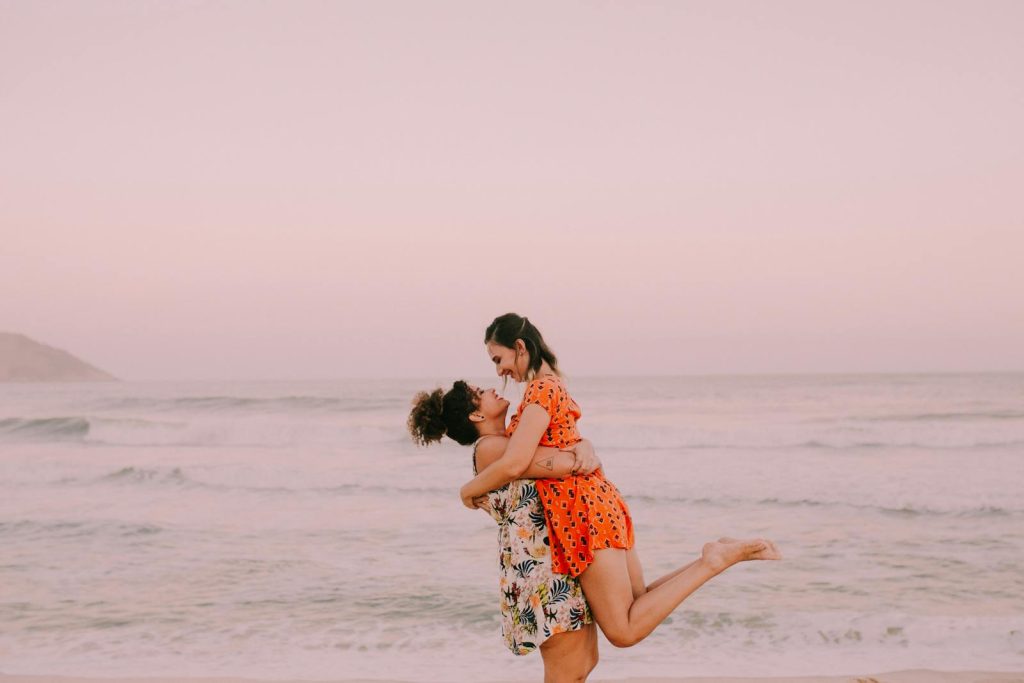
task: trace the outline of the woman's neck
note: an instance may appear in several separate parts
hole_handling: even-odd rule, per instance
[[[505,436],[505,430],[504,425],[497,425],[489,423],[487,424],[481,424],[478,428],[479,437],[492,436]]]
[[[537,372],[535,376],[537,378],[552,376],[556,377],[558,376],[546,361],[542,361],[541,365]]]
[[[487,419],[482,422],[478,423],[477,428],[480,437],[495,435],[505,436],[505,414]]]

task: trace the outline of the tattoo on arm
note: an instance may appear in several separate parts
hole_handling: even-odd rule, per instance
[[[542,468],[550,471],[554,471],[554,457],[550,457],[537,463]]]

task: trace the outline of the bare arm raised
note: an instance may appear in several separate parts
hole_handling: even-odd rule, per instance
[[[469,482],[461,488],[460,495],[466,507],[475,508],[473,499],[498,488],[523,475],[529,468],[539,443],[550,421],[547,411],[538,404],[526,405],[522,413],[518,426],[509,440],[503,455],[482,470]]]

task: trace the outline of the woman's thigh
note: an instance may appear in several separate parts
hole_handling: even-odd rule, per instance
[[[581,683],[596,665],[598,660],[598,642],[595,624],[591,623],[580,629],[556,634],[548,638],[540,647],[545,673],[544,683]]]
[[[615,645],[626,637],[629,632],[629,611],[634,601],[634,592],[629,571],[628,551],[616,548],[598,550],[594,554],[594,560],[579,577],[581,585],[594,618],[608,639]]]

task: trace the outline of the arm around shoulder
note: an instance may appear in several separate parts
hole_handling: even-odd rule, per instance
[[[537,447],[550,421],[548,414],[539,405],[529,405],[523,411],[517,429],[509,440],[503,455],[480,471],[476,477],[462,487],[461,496],[464,502],[498,488],[523,475],[530,466]],[[491,440],[487,438],[480,446]]]
[[[593,453],[593,448],[589,441],[584,440],[570,451],[551,447],[538,446],[535,450],[534,456],[526,471],[521,474],[519,478],[532,479],[561,479],[575,474],[577,470],[581,473],[586,474],[600,466],[600,462]],[[476,466],[478,471],[501,458],[508,444],[508,437],[495,436],[481,440],[476,450]],[[591,467],[586,467],[592,462],[597,463]]]

